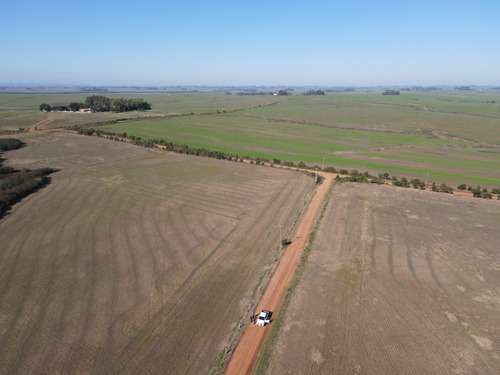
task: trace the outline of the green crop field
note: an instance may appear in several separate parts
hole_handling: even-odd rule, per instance
[[[165,118],[107,125],[103,129],[137,136],[147,139],[162,139],[195,147],[203,147],[241,155],[296,162],[303,161],[310,165],[321,165],[363,170],[375,173],[388,172],[392,175],[429,179],[437,182],[477,184],[484,186],[500,186],[500,100],[497,92],[463,94],[459,95],[450,91],[442,94],[430,93],[409,93],[398,96],[383,96],[379,93],[337,93],[324,96],[297,96],[275,105],[253,108],[237,112]]]
[[[152,111],[142,112],[77,114],[65,113],[42,113],[36,109],[40,103],[58,104],[84,100],[89,93],[75,94],[64,93],[0,94],[0,130],[40,127],[57,128],[72,126],[99,126],[103,130],[131,135],[145,139],[161,139],[170,142],[257,158],[278,159],[295,163],[301,161],[311,166],[331,166],[370,172],[374,174],[388,172],[393,176],[426,179],[439,183],[478,185],[492,187],[500,187],[500,90],[467,90],[402,91],[400,95],[382,95],[382,90],[358,91],[352,92],[327,93],[323,96],[304,96],[297,90],[290,96],[254,95],[227,95],[223,92],[112,92],[103,94],[112,97],[140,97],[152,104]]]

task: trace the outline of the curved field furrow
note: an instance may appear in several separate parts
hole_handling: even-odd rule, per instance
[[[82,233],[88,227],[92,225],[92,216],[85,211],[88,203],[92,198],[94,191],[93,187],[89,187],[84,194],[79,195],[76,203],[69,203],[66,211],[71,224],[68,228],[64,241],[61,241],[62,247],[67,249],[68,254],[64,266],[64,274],[60,275],[61,280],[65,280],[66,288],[63,288],[60,297],[61,303],[59,316],[55,319],[58,323],[52,334],[53,336],[54,347],[48,348],[44,361],[48,368],[56,368],[54,365],[58,363],[63,363],[68,358],[74,357],[76,352],[75,337],[81,333],[81,329],[77,325],[72,329],[68,329],[68,324],[76,319],[79,321],[81,305],[82,301],[81,296],[81,292],[84,288],[79,277],[79,269],[76,265],[80,260],[82,256],[82,244],[77,239],[82,237]],[[60,340],[65,343],[64,350],[58,351],[53,350],[60,345],[56,340]]]
[[[74,373],[85,367],[84,363],[88,360],[89,355],[84,343],[89,341],[98,347],[100,338],[104,331],[101,329],[96,332],[95,326],[104,326],[102,314],[103,310],[99,307],[104,295],[110,295],[106,290],[114,285],[106,280],[110,272],[102,266],[106,263],[106,253],[102,254],[102,249],[98,244],[102,226],[106,223],[106,214],[93,215],[85,210],[81,214],[87,214],[89,218],[93,218],[75,238],[77,253],[80,258],[76,262],[85,264],[84,272],[75,268],[77,278],[73,281],[85,290],[84,295],[78,301],[81,306],[79,313],[81,317],[78,327],[78,331],[74,331],[75,341],[72,347],[72,351],[67,359],[67,365],[64,370],[70,373]],[[110,201],[116,189],[108,188],[101,192],[96,188],[92,197],[86,202],[89,206],[105,207],[105,203]],[[105,276],[105,280],[101,281],[101,275]]]
[[[396,278],[394,267],[394,242],[392,225],[387,218],[386,225],[388,232],[388,236],[387,261],[389,272],[391,277],[395,283],[401,285]]]
[[[335,188],[316,235],[303,275],[287,310],[282,330],[273,346],[273,353],[267,373],[350,374],[411,373],[434,374],[465,373],[497,374],[500,367],[500,347],[495,338],[500,334],[498,287],[498,233],[494,224],[500,215],[500,207],[494,203],[391,187],[349,184],[342,184]],[[360,246],[360,252],[352,251],[353,246]]]
[[[182,293],[176,293],[175,309],[170,305],[164,307],[169,311],[161,311],[156,318],[151,321],[152,326],[144,331],[143,335],[150,332],[154,333],[153,337],[144,336],[151,344],[158,340],[162,342],[177,342],[168,352],[157,350],[148,354],[155,360],[138,359],[126,364],[127,372],[134,373],[135,369],[144,368],[147,362],[154,363],[167,361],[169,372],[176,372],[176,368],[182,368],[188,364],[186,357],[182,355],[187,347],[194,344],[192,336],[186,335],[186,331],[205,332],[204,336],[216,335],[216,331],[225,325],[221,319],[216,320],[220,323],[211,327],[206,324],[206,320],[224,313],[220,311],[220,306],[226,304],[222,301],[229,299],[235,303],[243,296],[234,293],[234,288],[241,288],[250,289],[244,285],[252,286],[255,280],[248,284],[249,279],[235,270],[242,269],[241,264],[249,264],[250,258],[255,259],[254,254],[249,254],[250,257],[239,257],[230,249],[241,247],[250,249],[262,247],[261,242],[267,240],[255,234],[255,229],[253,221],[242,220],[241,224],[249,231],[247,236],[252,242],[245,244],[241,235],[241,231],[234,231],[224,240],[211,258],[204,260],[210,263],[210,267],[203,267],[189,277],[189,282],[185,283],[182,289]],[[277,216],[281,216],[280,210],[269,207],[265,211],[257,220],[274,221]],[[183,307],[194,299],[211,311],[207,314],[203,310],[195,311],[187,310]],[[174,325],[165,329],[160,328],[160,316],[164,317],[164,322],[177,321]],[[194,370],[201,365],[199,360],[190,360],[189,368]],[[184,311],[180,322],[175,315],[177,311]],[[203,285],[203,287],[189,288],[193,283]],[[203,347],[214,344],[212,340],[204,343]],[[227,280],[223,285],[215,281],[222,279]],[[259,262],[252,260],[251,265],[258,266]],[[144,343],[142,339],[138,338],[133,342]],[[215,256],[221,251],[227,255],[223,256]],[[286,201],[282,197],[280,205],[284,205]],[[138,349],[129,348],[133,353]],[[259,258],[265,255],[260,251]],[[151,368],[150,372],[155,372],[155,368]],[[281,192],[280,197],[287,196]],[[129,357],[126,352],[123,357]],[[190,326],[189,331],[185,326]],[[288,184],[289,188],[295,188]],[[164,353],[159,357],[160,352]],[[152,345],[157,349],[157,345]],[[210,332],[206,332],[208,328]]]
[[[362,220],[364,213],[364,201],[355,198],[351,199],[347,208],[348,215],[345,220],[344,227],[346,231],[345,236],[340,246],[341,251],[338,260],[342,260],[345,265],[343,279],[343,284],[341,302],[341,317],[340,326],[342,327],[339,346],[337,369],[341,373],[345,373],[349,357],[352,355],[349,349],[351,338],[354,334],[356,325],[350,322],[356,320],[357,316],[351,313],[353,303],[358,302],[361,296],[357,296],[357,291],[361,292],[361,282],[358,283],[360,277],[359,273],[361,266],[359,257],[361,249],[360,242],[362,238]],[[356,336],[358,341],[360,337]]]
[[[103,311],[106,315],[105,322],[107,328],[103,330],[101,342],[99,346],[93,362],[91,373],[98,373],[100,369],[107,360],[112,352],[114,337],[117,333],[115,329],[116,317],[121,313],[115,309],[121,302],[119,293],[120,289],[119,282],[120,262],[120,258],[117,253],[117,242],[114,235],[119,215],[114,212],[105,222],[105,233],[109,233],[107,254],[109,258],[109,263],[115,265],[109,270],[109,274],[108,292],[105,301],[103,301]]]
[[[24,302],[29,293],[29,289],[37,290],[39,300],[44,300],[43,295],[48,294],[41,288],[45,277],[53,278],[53,274],[46,275],[46,270],[54,268],[57,257],[52,257],[48,259],[43,258],[44,263],[51,263],[49,264],[40,264],[40,252],[46,253],[50,249],[47,244],[63,232],[63,228],[59,228],[56,224],[58,219],[52,216],[47,216],[35,221],[29,225],[23,224],[21,231],[15,233],[11,238],[19,240],[14,244],[8,240],[4,244],[8,250],[10,248],[15,250],[15,255],[13,261],[7,257],[5,262],[2,262],[2,275],[8,275],[6,279],[2,279],[2,297],[4,303],[8,303],[10,295],[17,298],[24,296],[18,307],[26,307]],[[28,199],[19,204],[21,209],[30,209],[35,210],[44,208],[33,207],[33,200]],[[28,235],[32,231],[41,229],[43,236],[35,241]],[[13,321],[6,325],[11,329],[15,329],[16,323]],[[53,234],[47,230],[54,226],[58,234]],[[13,278],[19,278],[23,281],[22,284],[13,282]],[[38,250],[33,254],[27,255],[26,253],[31,249]],[[19,311],[11,317],[18,319],[21,312]],[[18,290],[24,286],[24,291]],[[30,307],[30,313],[34,312]],[[10,255],[8,251],[5,255]]]
[[[370,241],[370,247],[369,251],[370,257],[370,264],[372,269],[376,271],[376,258],[375,254],[376,244],[376,238],[377,240],[375,225],[374,226],[375,215],[373,211],[371,211],[369,215],[369,219]]]
[[[20,203],[0,224],[2,240],[0,255],[0,290],[4,291],[0,308],[0,372],[29,374],[76,373],[208,373],[222,364],[215,364],[219,351],[231,343],[232,331],[239,324],[259,285],[261,276],[269,270],[277,254],[280,223],[285,231],[292,225],[312,185],[311,179],[298,173],[231,162],[181,156],[101,139],[65,134],[26,134],[27,147],[8,153],[13,166],[39,167],[39,163],[60,168],[51,185]]]
[[[28,244],[19,250],[23,257],[29,257],[31,249],[40,249],[43,253],[41,260],[34,263],[34,269],[31,274],[30,285],[38,286],[35,292],[38,296],[36,305],[30,307],[29,320],[28,324],[41,329],[46,312],[50,293],[59,293],[61,290],[58,280],[58,273],[63,270],[64,264],[64,260],[67,256],[64,251],[57,249],[53,253],[48,236],[52,237],[54,241],[58,242],[58,237],[52,236],[51,228],[58,228],[56,216],[51,216],[37,224],[35,231],[39,229],[44,236],[36,241],[45,245],[41,248],[38,243],[34,242]],[[33,335],[34,329],[30,334],[21,341],[22,336],[18,334],[17,339],[23,350],[18,351],[24,356],[30,352],[27,350],[34,342]],[[20,306],[31,306],[25,302],[26,298],[33,298],[33,291],[31,294],[27,291],[23,300],[18,302]],[[22,319],[26,314],[19,312],[18,318]],[[44,266],[44,262],[51,262],[51,266]],[[28,233],[25,237],[34,240]],[[57,235],[64,234],[61,229]],[[60,203],[65,204],[65,199],[62,199]],[[15,323],[11,323],[11,327],[15,327]],[[22,356],[18,361],[23,362]],[[17,271],[16,276],[20,277]],[[85,194],[81,196],[85,199]],[[50,321],[54,318],[50,316]]]
[[[235,263],[231,262],[231,265],[227,265],[228,259],[219,259],[214,261],[221,264],[219,267],[211,267],[214,271],[214,273],[210,275],[206,275],[203,279],[209,280],[220,279],[219,273],[227,274],[228,272],[234,275],[230,279],[229,285],[233,286],[241,283],[245,284],[241,279],[241,275],[236,275],[232,269],[242,269],[247,260],[243,258],[236,258]],[[260,217],[262,218],[266,217],[269,222],[274,222],[280,214],[280,209],[272,211],[268,210]],[[220,300],[226,296],[230,291],[231,287],[227,286],[227,288],[219,289],[219,293],[214,298],[215,301]],[[260,242],[263,240],[256,236],[255,235],[253,243],[248,244],[253,248],[261,248]],[[200,369],[195,362],[187,368],[189,373],[198,373]],[[207,292],[207,289],[200,294],[198,289],[198,294],[194,298],[206,299],[205,295]],[[200,318],[187,319],[189,321],[193,321],[198,322],[203,321],[203,317]],[[233,294],[233,299],[235,303],[241,297]],[[280,204],[282,209],[285,202],[282,198]],[[280,196],[284,197],[287,195],[280,191]],[[149,361],[154,363],[161,358],[155,358],[155,360]],[[178,335],[182,335],[182,328],[178,333]],[[241,246],[241,243],[236,243],[235,246]],[[197,328],[202,329],[203,323]],[[204,343],[205,347],[210,343]],[[271,217],[267,218],[270,213]],[[213,314],[217,314],[215,310]],[[142,368],[143,364],[139,366]]]

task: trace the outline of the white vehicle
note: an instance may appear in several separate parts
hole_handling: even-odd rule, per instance
[[[262,327],[269,323],[270,323],[270,319],[272,314],[273,313],[267,310],[262,310],[262,312],[261,312],[256,320],[256,323],[257,325]]]

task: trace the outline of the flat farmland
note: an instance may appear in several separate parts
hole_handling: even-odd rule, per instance
[[[26,143],[26,147],[4,154],[4,165],[31,168],[48,166],[61,169],[52,176],[52,183],[19,203],[0,223],[0,373],[28,374],[81,373],[106,374],[209,373],[220,368],[223,355],[247,322],[252,303],[258,302],[259,288],[276,263],[278,255],[279,223],[284,229],[292,227],[312,188],[312,179],[300,173],[240,163],[177,155],[97,138],[64,133],[39,133],[17,135]]]
[[[44,130],[54,128],[64,128],[72,126],[91,126],[108,122],[126,119],[131,120],[155,118],[176,115],[205,114],[209,113],[214,114],[241,110],[278,103],[287,100],[282,97],[277,97],[266,95],[247,96],[231,95],[225,95],[221,93],[173,92],[150,93],[136,92],[101,92],[97,93],[83,93],[79,94],[69,93],[41,93],[7,94],[0,93],[0,132],[14,130],[40,127]],[[39,104],[46,103],[50,105],[67,105],[72,102],[85,102],[86,97],[93,95],[102,95],[112,98],[141,98],[152,104],[152,111],[137,111],[117,113],[107,112],[94,113],[90,114],[53,112],[47,113],[39,111]]]
[[[382,90],[329,93],[323,96],[304,96],[299,89],[290,96],[255,95],[227,95],[221,92],[132,92],[98,92],[111,97],[142,98],[152,104],[152,111],[141,112],[76,114],[70,113],[43,113],[38,110],[39,103],[66,104],[72,101],[83,101],[85,97],[96,93],[46,93],[0,94],[0,132],[31,128],[42,130],[75,126],[88,126],[149,139],[157,139],[257,158],[278,159],[295,163],[302,161],[312,166],[328,166],[377,174],[386,172],[395,177],[417,178],[424,181],[449,184],[456,188],[459,184],[496,188],[500,185],[500,90],[460,90],[402,91],[400,95],[382,95]]]
[[[440,184],[444,182],[456,186],[462,183],[485,186],[492,188],[500,185],[500,96],[498,92],[459,94],[450,91],[439,93],[404,93],[399,96],[384,96],[379,92],[333,93],[323,96],[306,96],[296,95],[275,105],[255,107],[236,112],[164,118],[106,125],[102,129],[153,139],[162,139],[195,147],[202,147],[240,155],[296,162],[303,161],[310,165],[332,165],[338,168],[357,169],[375,174],[387,172],[398,177],[417,178]]]
[[[499,236],[500,208],[499,203],[385,186],[374,186],[345,183],[334,188],[295,286],[285,312],[276,317],[270,328],[273,339],[267,342],[268,361],[261,358],[255,373],[282,374],[480,374],[498,374],[500,370],[500,287]]]

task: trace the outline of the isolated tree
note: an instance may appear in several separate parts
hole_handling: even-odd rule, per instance
[[[49,104],[43,103],[39,106],[40,111],[45,112],[43,111],[47,112],[50,112],[51,110],[51,106]]]
[[[474,197],[482,197],[482,191],[480,186],[475,187],[477,188],[473,188],[471,187],[470,191],[472,192]]]

